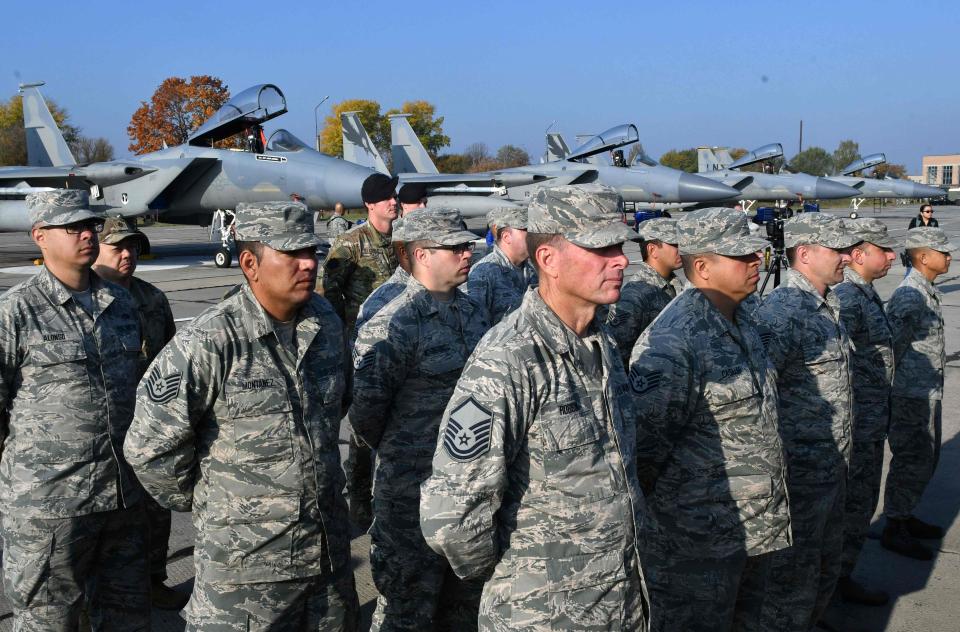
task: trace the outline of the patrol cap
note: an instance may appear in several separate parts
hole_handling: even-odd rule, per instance
[[[784,222],[784,244],[786,248],[791,248],[801,245],[814,244],[833,249],[841,249],[846,248],[862,241],[858,236],[849,232],[840,219],[828,214],[816,212],[800,214]]]
[[[843,219],[841,220],[845,228],[851,235],[856,236],[861,242],[868,242],[882,248],[897,248],[902,246],[901,240],[889,235],[887,226],[880,220],[873,218],[858,218],[854,219]]]
[[[407,241],[409,240],[405,239],[404,226],[404,218],[402,215],[392,222],[391,243],[395,243]]]
[[[517,206],[506,206],[497,208],[487,213],[487,225],[499,228],[512,228],[526,230],[528,223],[528,214],[526,208]]]
[[[527,229],[530,233],[545,234],[558,234],[571,243],[584,248],[601,248],[636,239],[638,235],[622,221],[623,199],[610,187],[594,184],[576,185],[566,185],[538,189],[528,209]]]
[[[401,203],[412,204],[420,202],[423,199],[427,197],[427,188],[425,184],[421,183],[406,183],[399,189],[398,198]]]
[[[434,242],[440,245],[449,246],[475,241],[478,237],[473,233],[462,228],[462,217],[458,210],[446,209],[431,209],[427,208],[411,214],[404,216],[401,231],[404,242],[408,242],[425,240]]]
[[[89,209],[89,195],[85,190],[69,189],[56,189],[48,191],[44,191],[28,194],[25,199],[32,225],[47,226],[62,226],[90,219],[105,219],[104,214]]]
[[[286,201],[256,203],[241,203],[237,204],[233,226],[236,241],[255,241],[260,242],[275,250],[287,252],[319,245],[322,241],[314,232],[313,214],[302,203]]]
[[[399,176],[390,177],[381,173],[374,173],[366,178],[362,185],[361,192],[362,202],[371,204],[390,199],[396,195],[396,186],[399,180]]]
[[[677,220],[670,218],[655,218],[641,222],[637,228],[637,231],[641,239],[645,241],[659,241],[668,244],[678,244]]]
[[[713,207],[693,211],[676,220],[676,229],[680,254],[685,255],[712,253],[732,257],[748,255],[765,249],[770,245],[766,239],[752,235],[749,229],[747,216],[742,212],[731,208]]]
[[[957,245],[950,241],[943,229],[935,227],[917,227],[907,231],[906,235],[905,246],[908,249],[923,248],[928,248],[948,254],[957,249]]]
[[[128,238],[133,237],[137,238],[142,248],[145,245],[147,240],[145,235],[130,221],[125,218],[118,216],[111,216],[106,219],[104,227],[99,239],[100,243],[111,245],[115,245]]]

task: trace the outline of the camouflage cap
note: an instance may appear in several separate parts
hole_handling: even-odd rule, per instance
[[[531,233],[546,234],[558,234],[571,243],[584,248],[602,248],[638,238],[637,234],[622,221],[623,202],[618,193],[610,187],[595,184],[575,185],[538,188],[528,210],[527,230]]]
[[[512,228],[526,230],[528,221],[528,214],[526,208],[517,206],[506,206],[497,208],[487,213],[487,225],[499,228]]]
[[[715,207],[691,211],[676,221],[676,227],[679,250],[682,255],[710,253],[733,257],[748,255],[765,249],[770,245],[766,239],[752,235],[749,229],[747,216],[743,212],[730,208]]]
[[[950,241],[943,229],[934,227],[917,227],[907,231],[906,235],[905,246],[908,249],[921,248],[928,248],[945,253],[950,253],[957,249],[957,245]]]
[[[25,199],[32,224],[42,226],[62,226],[93,218],[104,219],[104,214],[89,209],[89,196],[86,191],[73,189],[55,189],[48,191],[28,194]]]
[[[135,237],[140,243],[142,247],[146,241],[146,236],[129,220],[125,218],[117,216],[111,216],[106,219],[103,231],[99,240],[102,244],[115,245],[128,238]]]
[[[851,235],[855,236],[861,241],[870,243],[882,248],[897,248],[902,246],[902,241],[889,234],[887,226],[880,220],[872,218],[857,218],[855,219],[842,219],[843,226]]]
[[[791,248],[801,245],[814,244],[833,249],[844,249],[863,240],[848,231],[841,220],[831,215],[819,212],[809,212],[800,214],[784,222],[784,242],[786,248]]]
[[[659,241],[668,244],[678,244],[679,238],[677,228],[677,220],[670,218],[655,218],[641,222],[637,228],[637,231],[641,239],[645,241]]]
[[[404,242],[420,241],[422,240],[431,241],[444,246],[456,245],[474,241],[479,238],[475,234],[462,228],[463,224],[461,215],[458,211],[450,209],[430,209],[429,207],[404,216],[401,228]]]
[[[391,243],[395,243],[407,241],[404,237],[405,236],[404,229],[404,217],[402,216],[393,221],[391,231]]]
[[[236,241],[258,241],[277,251],[293,251],[318,245],[323,241],[314,232],[313,214],[302,203],[287,201],[256,203],[241,203],[236,206],[233,226]]]

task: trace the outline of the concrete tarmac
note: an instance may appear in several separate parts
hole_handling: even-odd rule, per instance
[[[944,295],[947,364],[943,427],[943,450],[938,470],[917,512],[922,518],[947,527],[947,536],[938,545],[934,561],[921,562],[898,556],[881,548],[876,538],[868,540],[854,577],[891,593],[891,604],[883,608],[869,608],[835,602],[827,617],[837,630],[880,632],[960,631],[960,601],[957,597],[960,580],[960,525],[956,519],[960,508],[960,382],[960,263],[937,282]],[[155,258],[141,262],[136,274],[166,292],[179,324],[187,321],[218,301],[229,288],[243,280],[238,268],[216,269],[212,260],[218,244],[208,242],[208,230],[200,227],[150,227],[144,230],[150,238]],[[0,293],[38,271],[32,260],[40,254],[28,235],[0,233]],[[194,577],[192,550],[195,533],[188,514],[174,514],[168,565],[169,585],[188,592]],[[369,572],[369,537],[359,534],[352,542],[354,567],[363,615],[363,629],[367,630],[377,594]],[[860,216],[876,217],[887,223],[894,235],[904,235],[909,219],[917,214],[918,206],[887,206],[877,213],[865,203]],[[960,238],[960,208],[935,206],[935,216],[953,240]],[[184,621],[179,613],[154,610],[153,630],[184,630]],[[875,283],[881,296],[886,301],[904,276],[904,269],[897,260],[887,277]],[[9,605],[0,597],[0,632],[12,629]],[[872,529],[877,537],[882,526],[882,499]],[[640,261],[635,243],[624,248],[632,262]],[[340,449],[345,459],[347,432],[341,428]],[[468,225],[481,233],[483,221],[471,220]],[[830,211],[837,215],[846,215],[847,211]],[[326,230],[323,221],[317,230]]]

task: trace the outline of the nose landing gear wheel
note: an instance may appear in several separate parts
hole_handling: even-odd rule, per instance
[[[229,248],[221,248],[216,252],[214,260],[215,264],[218,268],[227,268],[231,267],[232,259],[232,254]]]

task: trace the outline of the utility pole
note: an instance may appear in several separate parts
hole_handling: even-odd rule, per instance
[[[319,108],[324,102],[330,98],[328,94],[316,105],[314,109],[315,125],[315,141],[316,151],[320,152],[320,144],[319,129],[318,116],[317,118]]]
[[[798,154],[802,152],[803,132],[803,122],[801,118],[800,122],[799,131],[799,135]]]

